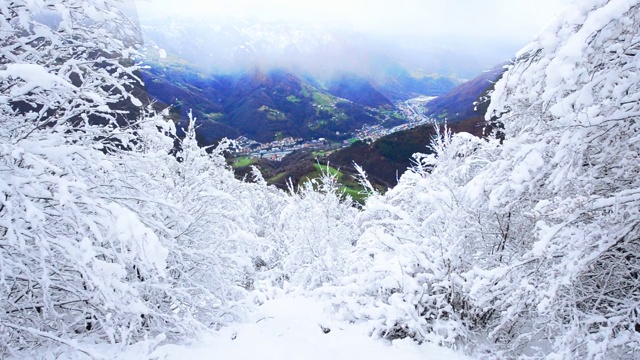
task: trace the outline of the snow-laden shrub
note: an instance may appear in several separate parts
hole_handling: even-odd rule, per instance
[[[332,284],[344,275],[347,265],[345,256],[351,249],[357,237],[357,230],[355,224],[355,217],[358,211],[354,206],[350,197],[344,197],[337,179],[337,175],[328,170],[323,170],[320,178],[305,182],[296,190],[291,190],[279,215],[277,231],[272,240],[274,244],[273,259],[276,265],[271,276],[295,287],[310,289],[326,284]]]
[[[255,253],[254,244],[256,237],[245,223],[245,215],[250,212],[249,202],[241,197],[240,189],[245,185],[235,179],[232,172],[227,168],[222,153],[227,148],[224,142],[216,147],[208,149],[200,148],[197,144],[195,132],[196,120],[192,118],[185,132],[185,138],[179,141],[178,151],[173,155],[144,148],[144,162],[128,169],[130,183],[137,184],[137,190],[146,201],[139,198],[122,198],[121,202],[143,214],[144,219],[155,232],[162,235],[163,245],[168,251],[167,265],[168,283],[171,292],[169,300],[173,313],[196,324],[213,327],[242,317],[243,309],[237,302],[244,299],[247,283],[253,276],[252,258]],[[141,143],[143,149],[147,144]]]
[[[167,251],[153,229],[143,223],[142,215],[120,204],[109,187],[127,186],[115,170],[121,162],[85,144],[69,143],[64,133],[53,133],[48,130],[34,130],[28,137],[16,140],[4,127],[0,139],[0,192],[0,235],[0,293],[2,308],[0,319],[2,351],[28,346],[48,338],[66,342],[69,334],[96,333],[112,341],[126,341],[144,331],[149,325],[149,314],[156,312],[156,299],[145,298],[145,294],[155,293],[165,283]]]
[[[465,209],[462,205],[464,194],[461,187],[489,160],[475,157],[476,148],[484,146],[483,141],[470,135],[462,134],[453,138],[447,133],[433,141],[436,155],[417,155],[417,166],[403,175],[398,185],[383,196],[375,196],[370,199],[357,219],[364,232],[357,242],[356,255],[342,284],[337,290],[336,301],[349,320],[367,319],[371,323],[373,334],[388,338],[410,337],[420,341],[429,341],[454,347],[468,339],[468,328],[473,327],[477,314],[468,297],[468,284],[464,274],[473,266],[476,255],[484,251],[485,244],[476,243],[472,231],[482,226],[471,209]]]

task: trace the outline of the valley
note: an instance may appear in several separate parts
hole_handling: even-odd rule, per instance
[[[347,175],[343,179],[352,184],[358,173],[353,163],[360,165],[366,172],[369,180],[381,193],[394,187],[402,174],[415,165],[413,153],[432,153],[431,142],[438,134],[436,126],[442,134],[446,128],[453,133],[464,132],[480,137],[488,136],[494,130],[494,125],[486,122],[483,115],[487,108],[486,96],[493,88],[493,83],[501,77],[503,72],[502,66],[498,66],[455,88],[441,97],[423,96],[397,102],[395,106],[405,119],[402,124],[391,127],[376,125],[365,125],[348,140],[336,141],[318,139],[309,141],[288,139],[288,145],[281,142],[275,142],[267,144],[247,144],[240,154],[231,154],[229,162],[239,178],[250,178],[251,167],[255,166],[263,172],[267,183],[286,189],[289,181],[295,185],[315,174],[314,164],[322,164],[334,167]],[[351,195],[361,188],[357,187],[351,188]],[[356,200],[363,201],[362,196],[357,196]]]
[[[223,137],[235,140],[235,145],[227,155],[228,164],[233,168],[238,178],[246,178],[254,165],[263,172],[268,183],[283,188],[288,187],[288,180],[295,184],[318,175],[313,164],[332,164],[348,175],[344,180],[356,177],[354,162],[362,166],[368,173],[371,181],[381,192],[393,187],[401,175],[412,166],[412,154],[418,152],[428,152],[435,125],[441,126],[446,123],[453,132],[464,131],[482,137],[486,126],[481,114],[487,108],[479,102],[502,73],[502,67],[498,67],[454,88],[445,94],[429,93],[413,97],[414,92],[404,93],[406,99],[393,101],[383,95],[383,88],[372,80],[343,76],[341,81],[324,83],[309,76],[300,76],[282,69],[269,71],[255,69],[245,74],[225,75],[208,74],[184,61],[171,63],[153,63],[141,73],[150,96],[166,104],[172,104],[169,110],[178,125],[178,130],[187,127],[189,111],[197,120],[196,136],[200,145],[205,146],[217,143]],[[347,85],[347,77],[353,81]]]
[[[320,28],[284,22],[258,23],[246,20],[228,27],[224,19],[218,19],[215,26],[202,23],[192,24],[171,18],[168,29],[160,29],[149,23],[143,27],[147,68],[141,72],[150,97],[170,106],[170,113],[178,125],[178,135],[188,125],[189,111],[197,120],[196,138],[201,146],[216,144],[221,138],[235,139],[236,146],[226,153],[227,162],[238,178],[251,179],[250,173],[253,166],[259,169],[268,183],[285,189],[289,180],[295,185],[317,174],[314,164],[330,165],[346,174],[345,179],[356,177],[354,163],[361,165],[380,192],[392,188],[403,173],[413,166],[413,153],[428,151],[436,126],[446,124],[454,132],[464,131],[483,137],[487,127],[483,115],[487,108],[481,102],[505,69],[501,65],[483,72],[475,60],[457,56],[452,60],[440,50],[433,48],[419,55],[421,62],[409,62],[413,55],[407,48],[400,50],[401,41],[383,43],[348,29],[338,27]],[[464,82],[458,79],[456,73],[472,79]]]
[[[395,45],[388,43],[382,51],[380,44],[355,32],[336,28],[319,29],[284,23],[241,23],[229,28],[222,20],[214,27],[203,24],[187,24],[173,19],[167,32],[149,25],[145,26],[147,68],[141,72],[149,95],[170,107],[170,113],[178,125],[178,135],[188,125],[189,111],[197,120],[196,138],[201,146],[216,144],[221,138],[235,139],[235,147],[226,153],[227,162],[238,178],[251,179],[251,169],[255,166],[262,172],[267,183],[286,189],[289,181],[297,186],[304,180],[318,176],[315,165],[332,166],[346,174],[341,180],[345,186],[356,177],[354,162],[364,167],[375,187],[383,192],[395,185],[399,177],[412,166],[413,152],[426,152],[434,133],[434,124],[450,124],[452,131],[468,131],[479,136],[483,135],[484,120],[473,104],[492,81],[497,79],[496,71],[484,72],[472,81],[463,83],[453,74],[455,68],[468,77],[473,74],[458,56],[456,68],[431,65],[431,71],[412,65],[393,56]],[[216,50],[203,56],[195,49],[202,49],[204,43]]]
[[[361,203],[365,200],[361,187],[356,180],[357,175],[352,163],[348,161],[341,161],[339,166],[335,168],[331,166],[334,157],[338,154],[346,151],[354,145],[362,143],[369,144],[392,134],[409,130],[425,125],[430,129],[434,121],[421,115],[424,111],[424,105],[434,97],[422,97],[396,103],[396,106],[407,121],[399,125],[389,128],[382,125],[365,125],[360,129],[350,134],[348,139],[340,141],[331,140],[324,138],[306,140],[301,138],[294,138],[288,137],[268,143],[259,143],[245,137],[236,138],[234,149],[227,156],[228,162],[240,178],[246,178],[254,165],[264,174],[267,183],[286,189],[290,183],[297,185],[307,180],[318,178],[322,176],[321,163],[325,170],[331,169],[332,173],[341,174],[337,178],[345,194],[349,194],[353,199]],[[376,177],[371,177],[371,181],[379,191],[384,192],[390,186],[391,182],[381,181]]]
[[[217,27],[208,30],[216,40],[227,39],[217,47],[218,54],[206,58],[208,68],[202,64],[203,59],[192,54],[189,47],[175,47],[186,34],[179,31],[198,32],[187,25],[174,22],[168,34],[147,27],[147,67],[141,71],[149,97],[169,106],[169,112],[178,126],[178,134],[188,126],[190,112],[197,121],[196,137],[201,147],[215,144],[223,138],[235,139],[235,147],[226,155],[228,164],[233,168],[238,178],[245,178],[253,166],[260,169],[268,183],[286,189],[288,180],[295,184],[318,175],[313,165],[330,163],[339,158],[338,168],[347,174],[341,181],[354,178],[352,149],[358,149],[359,144],[373,144],[385,137],[432,123],[432,117],[426,115],[426,103],[446,94],[461,82],[454,77],[432,73],[428,75],[416,67],[405,67],[386,55],[373,52],[367,43],[354,34],[344,34],[308,29],[291,33],[290,24],[253,25],[246,28]],[[372,175],[372,181],[381,192],[394,185],[393,178],[408,168],[403,161],[401,170],[395,169],[381,176]],[[318,63],[310,58],[325,59],[331,67],[320,71]],[[227,67],[230,62],[246,63],[243,70]],[[306,63],[293,63],[279,59],[287,53],[290,60]],[[264,63],[261,58],[269,58],[278,65]],[[358,58],[356,68],[351,62]]]

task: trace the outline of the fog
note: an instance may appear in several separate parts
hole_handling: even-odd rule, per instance
[[[529,41],[551,20],[560,13],[568,0],[383,0],[324,0],[320,1],[294,0],[223,0],[204,1],[192,0],[154,0],[146,1],[138,0],[137,5],[141,15],[171,14],[205,19],[211,16],[250,18],[265,20],[293,20],[309,24],[339,23],[351,25],[361,31],[374,34],[395,35],[437,36],[445,38],[451,36],[470,36],[481,39]]]
[[[176,23],[189,24],[193,31],[202,33],[183,38],[175,44],[159,43],[175,54],[179,53],[206,67],[251,66],[259,63],[274,66],[281,62],[312,65],[316,70],[326,66],[333,58],[334,66],[340,67],[339,61],[348,62],[344,66],[358,66],[358,58],[371,58],[371,52],[385,53],[386,57],[415,69],[465,77],[510,58],[522,47],[535,38],[538,33],[559,14],[566,5],[567,0],[384,0],[338,0],[308,1],[272,0],[268,1],[246,0],[200,2],[195,0],[137,0],[135,4],[141,25],[155,27],[155,34],[147,33],[157,43],[158,37],[164,37],[157,29],[175,27]],[[219,24],[233,25],[235,21],[240,26],[251,24],[283,22],[314,30],[324,29],[334,37],[342,37],[337,48],[308,53],[297,60],[295,53],[271,54],[257,54],[261,58],[250,60],[235,57],[224,59],[219,55],[225,51],[224,46],[211,31],[204,28],[194,31],[194,24],[200,24],[210,28]],[[365,43],[349,48],[350,44],[358,43],[361,38]],[[212,34],[207,42],[207,31]],[[365,53],[360,52],[366,47]]]

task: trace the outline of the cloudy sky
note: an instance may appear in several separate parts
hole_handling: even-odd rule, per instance
[[[427,36],[432,37],[467,36],[477,38],[516,41],[525,43],[533,39],[546,24],[559,14],[569,0],[310,0],[211,0],[207,1],[193,0],[136,0],[139,15],[177,14],[204,18],[217,16],[230,17],[241,17],[262,20],[291,20],[314,24],[330,23],[347,25],[372,34]]]

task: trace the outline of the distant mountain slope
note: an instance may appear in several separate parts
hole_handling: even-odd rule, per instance
[[[432,96],[440,96],[445,94],[451,90],[460,83],[458,80],[445,76],[428,75],[424,74],[420,71],[410,72],[411,67],[401,65],[395,62],[383,59],[379,59],[375,66],[380,69],[371,76],[372,81],[376,84],[376,89],[393,101],[403,101],[412,98],[425,95]]]
[[[204,77],[192,67],[183,64],[171,67],[151,66],[141,71],[144,83],[150,97],[171,106],[171,115],[177,122],[184,122],[190,109],[199,120],[198,141],[202,144],[211,144],[223,137],[235,138],[242,134],[235,128],[216,120],[217,114],[222,114],[223,108],[219,97],[230,87],[231,79],[224,77]]]
[[[488,103],[479,104],[477,110],[473,105],[479,98],[483,94],[493,88],[493,84],[501,77],[505,70],[504,65],[500,65],[482,73],[482,74],[471,80],[459,85],[444,95],[437,98],[427,103],[424,114],[429,117],[451,123],[464,120],[475,116],[482,115],[486,112]]]
[[[390,100],[364,80],[343,83],[330,90],[321,89],[305,79],[283,70],[262,71],[258,69],[239,75],[204,75],[198,70],[185,64],[166,66],[154,64],[143,71],[143,78],[151,96],[165,103],[174,105],[173,112],[185,121],[190,109],[199,120],[198,139],[203,144],[210,144],[223,137],[233,138],[242,135],[261,142],[270,142],[279,137],[288,137],[346,139],[350,133],[366,124],[395,121],[384,113],[395,108]]]
[[[341,97],[366,106],[375,107],[381,106],[385,107],[389,107],[393,106],[392,102],[384,95],[376,89],[376,85],[371,83],[371,81],[365,78],[351,74],[347,74],[340,77],[331,84],[328,90],[331,93],[336,96]]]
[[[249,74],[239,77],[223,98],[225,118],[221,121],[237,128],[249,137],[262,142],[272,141],[278,136],[308,137],[345,138],[348,133],[366,124],[377,123],[382,120],[377,111],[378,108],[393,108],[388,99],[371,87],[365,96],[359,97],[356,89],[343,88],[340,94],[344,97],[338,97],[331,93],[320,89],[306,82],[302,79],[288,72],[280,70],[267,72],[257,70]],[[346,101],[347,96],[355,101]]]

